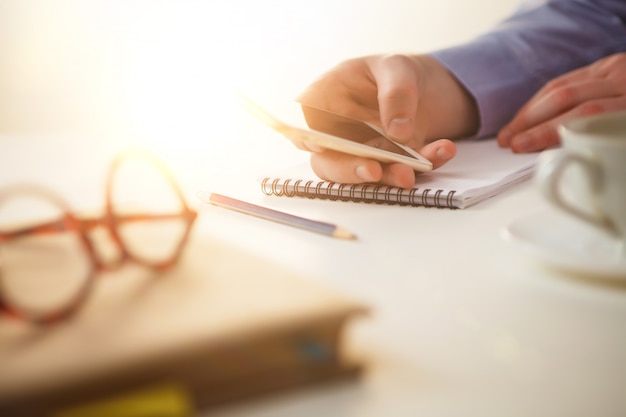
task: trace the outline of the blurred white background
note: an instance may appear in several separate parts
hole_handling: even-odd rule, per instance
[[[312,2],[284,0],[94,0],[0,0],[0,132],[90,130],[124,132],[151,137],[176,133],[196,134],[230,118],[223,106],[224,95],[236,88],[251,86],[291,98],[323,71],[345,58],[365,54],[387,52],[424,52],[464,41],[483,31],[513,10],[516,0],[435,1],[421,0],[319,0]]]
[[[233,101],[235,89],[250,93],[256,98],[289,101],[323,72],[345,59],[366,54],[425,52],[463,42],[483,32],[513,11],[518,0],[319,0],[312,2],[285,0],[0,0],[0,163],[4,164],[3,183],[27,177],[37,182],[48,181],[50,171],[63,171],[64,184],[52,184],[56,189],[91,188],[95,182],[85,174],[96,170],[93,160],[101,160],[101,172],[114,151],[130,147],[144,147],[164,159],[192,194],[199,188],[229,191],[243,188],[231,184],[239,182],[256,189],[255,179],[270,166],[309,158],[300,151],[246,113]],[[25,155],[23,142],[27,136],[36,143]],[[64,142],[61,138],[78,132],[82,140]],[[91,154],[89,166],[82,162],[84,154]],[[47,140],[37,142],[32,136],[44,136]]]

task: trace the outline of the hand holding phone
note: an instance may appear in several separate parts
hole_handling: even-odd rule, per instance
[[[284,123],[247,97],[242,96],[241,101],[245,108],[268,126],[282,134],[297,145],[304,144],[345,153],[352,155],[373,159],[383,163],[403,163],[416,171],[423,172],[431,171],[433,167],[432,163],[424,157],[412,149],[388,139],[401,149],[405,151],[408,155],[393,152],[314,130],[301,128]],[[377,131],[381,136],[386,137],[380,129],[375,126],[366,124],[371,128]]]

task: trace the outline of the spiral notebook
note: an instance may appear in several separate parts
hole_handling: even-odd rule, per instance
[[[280,173],[264,176],[260,179],[262,191],[268,195],[291,197],[299,197],[345,201],[453,208],[466,208],[492,197],[530,178],[533,173],[538,154],[515,154],[509,149],[500,148],[495,139],[465,140],[457,142],[457,156],[445,166],[431,172],[418,174],[413,189],[405,189],[375,184],[342,184],[318,179],[307,164],[289,168]]]

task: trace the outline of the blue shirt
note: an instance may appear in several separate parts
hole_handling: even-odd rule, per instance
[[[549,80],[572,70],[589,64],[603,57],[626,50],[626,0],[537,0],[524,3],[514,14],[487,33],[466,44],[437,51],[431,54],[452,72],[476,100],[480,116],[479,137],[493,135],[512,118],[518,109]]]

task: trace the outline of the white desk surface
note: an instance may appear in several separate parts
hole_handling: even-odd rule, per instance
[[[214,228],[210,232],[361,300],[373,308],[372,316],[355,323],[349,342],[368,365],[364,378],[355,383],[326,386],[221,409],[208,415],[224,417],[299,416],[477,416],[626,416],[626,330],[626,286],[573,276],[545,266],[503,242],[500,229],[514,220],[548,208],[529,182],[505,194],[465,210],[447,210],[265,197],[255,179],[266,170],[307,156],[241,113],[229,129],[198,131],[196,136],[187,132],[172,142],[121,139],[116,135],[4,134],[0,137],[0,184],[29,180],[53,186],[75,206],[101,204],[103,175],[110,156],[130,144],[148,147],[164,158],[180,179],[194,205],[196,189],[202,187],[273,208],[342,225],[358,235],[357,241],[343,241],[280,225],[214,207],[199,207],[202,216],[208,216]]]
[[[545,266],[503,242],[500,229],[516,219],[548,208],[529,183],[469,209],[453,210],[391,206],[268,197],[260,192],[251,166],[240,179],[214,181],[215,190],[262,205],[342,225],[358,235],[357,241],[344,241],[277,224],[211,206],[199,206],[201,215],[209,217],[213,234],[284,265],[301,274],[365,302],[373,309],[371,317],[357,321],[348,339],[355,352],[367,363],[367,372],[358,383],[322,387],[227,408],[208,414],[226,417],[263,416],[403,416],[426,415],[449,416],[618,416],[626,414],[623,388],[626,384],[626,332],[622,331],[626,313],[626,286],[572,276]],[[53,186],[76,206],[97,204],[101,199],[103,174],[111,145],[82,138],[7,136],[1,138],[0,161],[2,184],[23,179]],[[178,169],[179,178],[191,178],[191,173]],[[196,185],[189,187],[191,203],[198,204],[191,191]],[[82,162],[82,154],[95,163]],[[211,186],[209,178],[199,182]],[[196,171],[198,180],[205,177]]]

